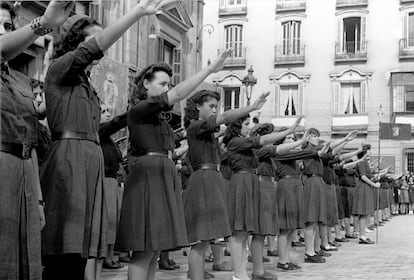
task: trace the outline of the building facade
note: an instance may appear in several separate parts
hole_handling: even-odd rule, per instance
[[[318,127],[324,139],[334,139],[343,136],[354,128],[359,130],[353,148],[363,142],[371,144],[373,157],[378,154],[378,141],[379,119],[383,122],[410,123],[414,130],[414,1],[404,0],[222,0],[209,0],[205,4],[204,23],[213,25],[213,32],[204,32],[203,65],[207,65],[221,49],[234,48],[233,56],[226,61],[226,68],[210,78],[222,95],[222,110],[245,105],[250,93],[242,81],[251,65],[258,83],[253,87],[252,100],[260,93],[270,91],[271,95],[260,114],[260,122],[271,122],[278,127],[290,125],[298,115],[304,115],[303,127]],[[392,166],[398,171],[414,171],[414,140],[408,141],[382,140],[380,144],[381,148],[382,166]]]

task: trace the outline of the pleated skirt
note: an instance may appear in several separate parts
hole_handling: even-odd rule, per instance
[[[409,192],[409,201],[410,203],[414,203],[414,189],[410,189]]]
[[[259,221],[259,207],[258,203],[259,199],[259,192],[260,184],[258,175],[254,174],[245,174],[235,173],[231,178],[228,189],[227,202],[227,206],[230,224],[232,232],[241,231],[252,233],[252,234],[260,232]]]
[[[388,207],[388,203],[387,190],[385,189],[381,189],[379,190],[380,194],[379,192],[380,198],[379,205],[379,209],[384,209]]]
[[[276,196],[279,219],[278,218],[279,228],[282,229],[291,229],[289,230],[299,229],[304,227],[304,214],[303,187],[302,183],[300,179],[290,178],[286,178],[278,181]]]
[[[389,188],[387,189],[388,201],[388,206],[391,207],[391,205],[395,203],[394,200],[394,196],[393,189]]]
[[[353,215],[352,210],[353,212],[353,202],[355,190],[357,188],[353,187],[346,187],[347,191],[347,199],[349,210],[350,215]]]
[[[279,227],[278,224],[278,209],[277,205],[276,194],[277,188],[275,183],[271,181],[265,181],[259,179],[260,184],[259,191],[259,199],[258,203],[259,209],[259,231],[253,234],[263,235],[265,236],[270,235],[274,236],[278,234]]]
[[[400,190],[399,199],[399,203],[405,203],[403,204],[409,203],[409,197],[408,190]]]
[[[327,224],[327,199],[326,194],[325,183],[321,177],[314,176],[316,177],[309,177],[306,181],[304,188],[304,222],[306,223],[315,222],[323,224]]]
[[[115,248],[119,251],[135,251],[142,252],[170,250],[186,246],[188,243],[182,199],[182,186],[174,162],[168,158],[155,156],[145,156],[139,157],[129,156],[129,173],[125,184],[122,207]]]
[[[204,241],[212,241],[221,238],[231,236],[231,232],[225,200],[225,184],[223,179],[221,173],[213,170],[198,170],[191,175],[188,181],[187,188],[183,193],[183,199],[185,219],[188,238],[189,243]]]
[[[327,209],[327,225],[328,227],[332,227],[336,224],[338,224],[338,207],[336,191],[336,186],[332,184],[325,184]]]
[[[352,213],[353,215],[366,216],[373,215],[374,213],[374,201],[373,197],[374,197],[372,188],[368,185],[360,180],[361,179],[356,179],[356,186],[353,198],[353,202]]]
[[[108,214],[107,219],[107,243],[111,245],[115,245],[117,226],[119,221],[118,216],[119,218],[118,201],[118,188],[119,190],[118,182],[115,178],[105,177],[104,180],[104,197]]]
[[[335,190],[337,203],[338,215],[338,219],[343,219],[345,218],[345,214],[344,207],[342,199],[342,192],[341,194],[342,189],[343,188],[338,185],[335,185]]]

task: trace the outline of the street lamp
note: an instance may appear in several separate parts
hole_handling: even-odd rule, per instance
[[[248,72],[247,76],[244,77],[242,82],[246,89],[247,105],[248,107],[250,104],[250,100],[252,96],[252,90],[253,86],[257,83],[257,77],[256,79],[253,75],[254,70],[253,69],[251,65],[249,69],[248,68]]]

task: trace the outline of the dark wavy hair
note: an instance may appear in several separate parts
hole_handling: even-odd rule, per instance
[[[12,24],[11,29],[13,32],[16,29],[15,24],[16,13],[12,4],[7,1],[6,2],[2,1],[0,4],[0,9],[2,9],[8,11],[10,15]]]
[[[160,63],[151,64],[142,70],[136,77],[134,81],[134,88],[130,97],[129,104],[131,106],[133,106],[139,102],[139,101],[147,99],[148,95],[147,96],[147,91],[143,84],[145,79],[149,81],[152,81],[154,77],[156,72],[165,72],[170,77],[172,77],[172,71],[169,65],[165,63],[160,62]]]
[[[198,120],[199,118],[199,110],[197,109],[197,105],[202,105],[206,102],[212,99],[217,99],[215,100],[220,101],[220,95],[218,92],[207,90],[203,90],[199,91],[192,97],[187,100],[186,105],[185,111],[184,124],[185,128],[188,128],[192,120]]]
[[[320,133],[318,129],[314,128],[310,128],[308,131],[309,134],[312,135],[319,137],[320,135]],[[304,143],[303,142],[302,149],[306,149],[310,144],[309,141]],[[318,143],[320,144],[323,142],[321,141]]]
[[[246,115],[229,124],[226,129],[224,135],[223,142],[226,147],[230,141],[235,137],[236,137],[240,136],[242,125],[242,123],[246,120],[250,118],[250,114]]]
[[[54,47],[55,52],[53,58],[57,58],[63,55],[68,52],[72,51],[76,49],[80,43],[84,41],[86,36],[85,28],[91,26],[102,26],[97,21],[89,17],[84,17],[75,22],[71,28],[67,33],[61,40],[56,40],[56,43]]]
[[[361,152],[357,154],[357,158],[360,159],[366,154],[368,150],[371,150],[371,145],[369,144],[365,144],[364,146],[363,144],[362,152]]]

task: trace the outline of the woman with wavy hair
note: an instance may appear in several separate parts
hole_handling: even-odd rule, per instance
[[[8,62],[28,48],[39,36],[43,36],[64,23],[72,9],[74,3],[66,2],[51,1],[47,7],[45,13],[19,29],[15,29],[15,15],[14,6],[3,0],[0,4],[0,55],[1,69],[0,120],[0,242],[0,279],[41,279],[41,228],[45,225],[44,212],[44,204],[39,180],[37,156],[34,148],[37,143],[37,126],[38,118],[37,111],[38,107],[30,80],[27,76],[10,68]]]
[[[188,156],[194,171],[188,181],[187,187],[183,194],[184,211],[189,244],[192,244],[189,256],[189,275],[192,280],[204,280],[204,257],[206,249],[209,243],[221,238],[231,236],[231,231],[224,196],[224,181],[219,169],[220,157],[220,152],[217,140],[214,134],[219,131],[220,125],[231,122],[244,115],[256,110],[260,110],[264,104],[269,93],[261,95],[253,105],[223,112],[218,114],[217,109],[220,96],[217,92],[203,90],[198,92],[187,102],[186,113],[186,120],[190,122],[187,132],[189,147]]]
[[[126,14],[103,30],[99,23],[85,15],[74,15],[64,23],[60,38],[56,39],[55,55],[46,75],[45,88],[48,121],[53,141],[41,173],[41,182],[46,204],[45,215],[48,222],[42,233],[42,252],[44,264],[44,279],[84,279],[86,260],[90,258],[102,258],[106,257],[107,241],[106,233],[107,225],[107,213],[103,195],[104,161],[98,138],[98,132],[101,113],[99,99],[89,80],[89,71],[104,55],[105,51],[125,33],[137,20],[146,15],[154,14],[167,1],[155,0],[142,0]],[[92,272],[90,278],[99,278]]]
[[[277,279],[276,276],[264,270],[263,265],[263,228],[260,227],[260,205],[259,201],[260,195],[259,189],[260,185],[259,177],[256,171],[258,164],[257,157],[254,150],[275,142],[294,132],[299,123],[302,118],[298,118],[292,127],[285,131],[279,133],[275,132],[261,136],[248,137],[249,133],[250,117],[247,115],[231,123],[227,127],[223,141],[227,148],[227,152],[233,175],[230,181],[227,200],[227,204],[231,230],[232,234],[230,246],[232,260],[234,267],[234,274],[233,279],[241,279],[245,280],[250,279],[247,273],[246,267],[247,263],[247,242],[249,234],[253,235],[251,246],[251,251],[253,262],[253,268],[252,279]]]

